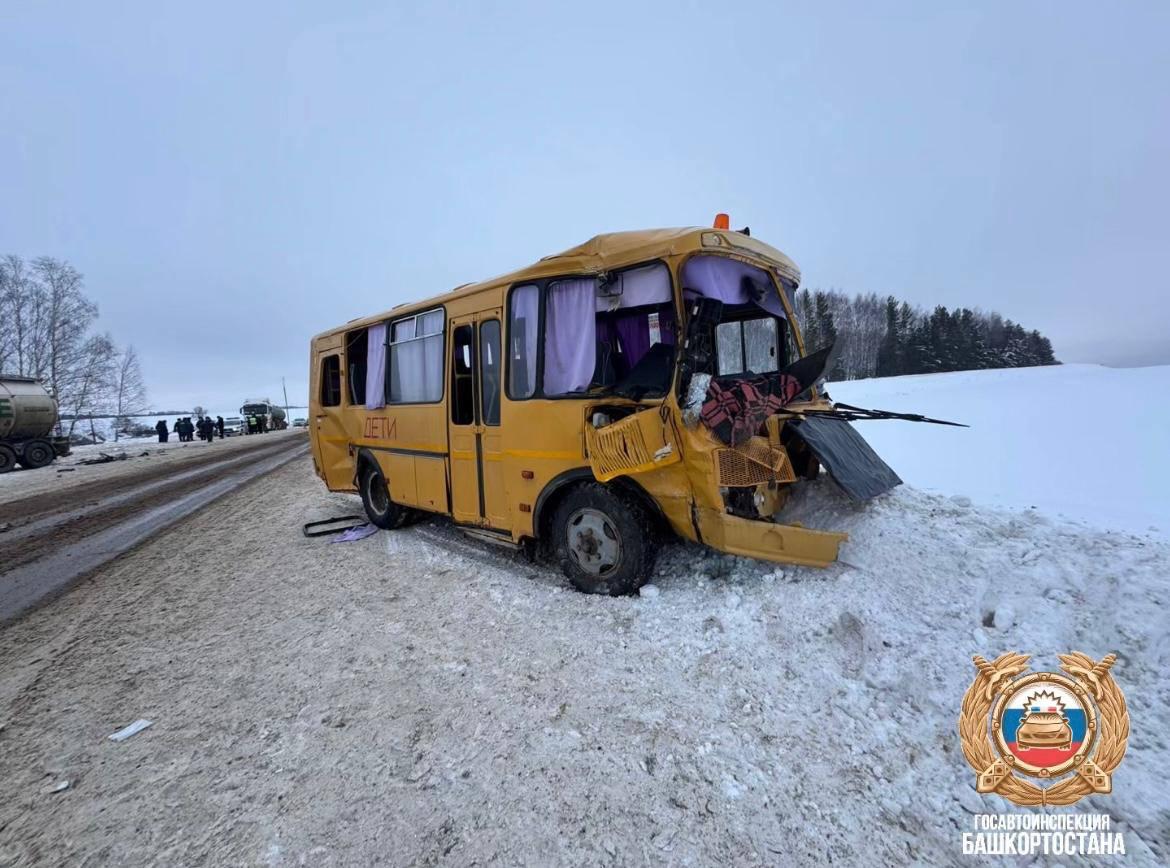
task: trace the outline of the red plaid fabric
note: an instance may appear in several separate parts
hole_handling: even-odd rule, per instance
[[[727,378],[713,378],[700,413],[701,420],[723,442],[734,447],[740,445],[759,432],[767,418],[792,401],[801,392],[801,384],[796,378],[784,373],[772,374],[745,379]]]

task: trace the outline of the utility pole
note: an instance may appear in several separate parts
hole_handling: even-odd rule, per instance
[[[282,389],[284,400],[284,406],[286,422],[287,424],[291,425],[291,418],[289,415],[289,407],[287,397],[287,391],[285,383],[285,379],[282,375]]]

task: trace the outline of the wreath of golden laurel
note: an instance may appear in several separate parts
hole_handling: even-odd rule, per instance
[[[1062,670],[1069,675],[1095,699],[1100,719],[1099,735],[1094,751],[1089,744],[1074,762],[1072,775],[1047,788],[1042,788],[1013,773],[1014,756],[998,754],[988,734],[988,713],[998,697],[1006,697],[1015,683],[1013,677],[1026,669],[1030,655],[1007,652],[990,663],[978,654],[972,658],[978,674],[964,695],[958,727],[966,760],[978,774],[976,788],[979,793],[996,793],[1021,806],[1069,805],[1088,795],[1111,792],[1111,775],[1125,754],[1129,732],[1129,718],[1124,696],[1109,671],[1117,657],[1111,653],[1096,663],[1088,656],[1078,653],[1059,655]]]

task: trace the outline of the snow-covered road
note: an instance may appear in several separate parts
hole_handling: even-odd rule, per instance
[[[53,605],[0,632],[0,775],[9,797],[0,802],[0,862],[363,864],[379,858],[393,864],[956,864],[972,812],[1011,810],[1000,798],[977,796],[955,730],[961,696],[972,676],[970,654],[1020,649],[1051,665],[1059,651],[1119,652],[1115,674],[1130,699],[1134,730],[1112,794],[1077,806],[1110,813],[1126,833],[1130,865],[1166,864],[1170,844],[1162,777],[1170,766],[1166,618],[1170,546],[1158,539],[1089,530],[1049,520],[1035,511],[1001,512],[906,488],[865,508],[853,507],[825,481],[794,506],[806,522],[841,526],[852,534],[841,563],[827,570],[783,569],[677,544],[665,550],[653,590],[632,600],[588,597],[569,591],[557,573],[465,540],[440,522],[340,545],[300,537],[301,522],[353,510],[352,499],[324,493],[306,463],[298,461],[142,547]],[[120,745],[106,736],[140,717],[155,723]]]

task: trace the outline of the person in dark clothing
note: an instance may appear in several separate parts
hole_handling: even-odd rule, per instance
[[[209,417],[200,417],[198,426],[200,437],[210,444],[214,439],[214,424]]]
[[[194,426],[190,417],[184,417],[183,422],[183,437],[186,442],[193,442]]]
[[[158,443],[164,443],[168,442],[168,426],[165,420],[160,419],[155,426],[158,437]]]
[[[261,433],[268,433],[268,418],[267,414],[262,414],[259,418],[260,429]]]
[[[204,416],[200,415],[196,424],[196,428],[198,435],[201,440],[205,439],[206,435],[206,421]]]
[[[182,431],[183,431],[182,419],[180,418],[174,422],[173,431],[177,436],[180,442],[183,442],[184,439]]]
[[[223,439],[225,435],[225,419],[221,416],[217,416],[215,424],[220,439]]]

